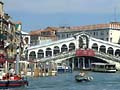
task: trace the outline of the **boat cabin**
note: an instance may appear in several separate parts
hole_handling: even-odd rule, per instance
[[[116,72],[116,65],[115,64],[101,63],[91,63],[91,69],[92,71],[101,72],[109,72],[113,73]]]

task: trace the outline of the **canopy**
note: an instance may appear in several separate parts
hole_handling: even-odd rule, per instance
[[[76,56],[95,56],[95,54],[93,50],[92,49],[88,49],[84,50],[80,49],[78,50],[76,50]]]

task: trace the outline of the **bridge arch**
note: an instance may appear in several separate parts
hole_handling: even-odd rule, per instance
[[[116,49],[115,54],[115,56],[120,56],[120,49]]]
[[[75,50],[75,48],[76,48],[74,43],[70,43],[69,46],[69,51]]]
[[[41,49],[39,49],[37,53],[38,54],[38,58],[44,58],[44,51]]]
[[[68,51],[68,48],[66,44],[63,44],[61,48],[61,52],[65,52]]]
[[[97,43],[93,43],[92,48],[93,49],[97,51],[98,51],[98,44]]]
[[[31,51],[29,55],[29,58],[32,59],[36,59],[36,55],[35,51]]]
[[[46,54],[47,58],[48,56],[52,56],[52,49],[50,48],[46,48]]]
[[[107,49],[107,53],[113,55],[114,53],[114,51],[112,47],[110,47]]]
[[[99,49],[100,52],[106,53],[106,47],[103,45],[101,45]]]
[[[54,46],[53,51],[54,56],[55,55],[59,53],[60,53],[60,48],[58,46]]]

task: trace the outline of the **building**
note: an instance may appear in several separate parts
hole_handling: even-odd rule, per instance
[[[28,53],[27,49],[30,45],[30,38],[29,33],[22,31],[21,30],[22,38],[22,44],[21,42],[22,46],[21,44],[22,50],[22,56],[26,61],[27,57],[27,51]]]
[[[51,27],[47,27],[47,28],[43,30],[39,30],[31,31],[29,34],[30,38],[30,42],[31,46],[36,45],[48,43],[52,41],[53,41],[57,40],[56,33],[56,28]]]
[[[20,47],[21,37],[21,24],[22,26],[21,22],[16,22],[11,19],[11,16],[10,16],[6,13],[5,12],[3,8],[4,8],[4,4],[1,0],[0,2],[0,54],[4,54],[8,60],[12,60],[16,58],[15,57],[17,53],[17,48]]]
[[[87,33],[93,37],[95,37],[95,38],[103,40],[114,43],[118,43],[120,38],[120,23],[118,22],[109,22],[111,23],[103,24],[99,24],[91,25],[81,26],[67,27],[61,27],[58,29],[56,34],[59,40],[60,39],[68,38],[70,37],[76,33],[83,32]]]
[[[31,40],[31,44],[34,45],[42,44],[50,42],[56,40],[58,40],[72,37],[74,34],[82,32],[86,33],[92,36],[92,37],[96,37],[95,38],[103,40],[114,43],[119,43],[120,41],[120,23],[118,22],[109,22],[111,23],[102,24],[88,25],[82,26],[64,27],[66,26],[58,27],[49,27],[43,30],[38,30],[30,32]]]

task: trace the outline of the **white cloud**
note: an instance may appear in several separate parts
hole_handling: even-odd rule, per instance
[[[6,10],[11,11],[19,11],[17,12],[21,11],[26,12],[39,14],[40,13],[75,13],[73,12],[80,13],[112,13],[114,10],[114,8],[120,9],[120,1],[118,0],[6,0],[4,1]]]

